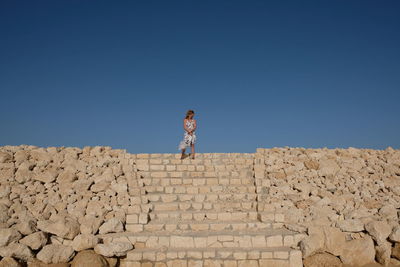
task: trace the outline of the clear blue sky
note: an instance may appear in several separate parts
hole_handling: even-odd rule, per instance
[[[0,88],[1,92],[0,119],[0,145],[76,146],[103,145],[126,149],[133,153],[175,153],[183,135],[182,120],[187,109],[195,109],[198,124],[197,135],[197,152],[254,152],[257,147],[294,146],[299,147],[325,147],[400,148],[400,1],[203,1],[16,1],[6,0],[0,2]]]

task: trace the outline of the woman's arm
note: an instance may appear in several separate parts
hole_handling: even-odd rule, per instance
[[[190,133],[190,130],[187,128],[186,123],[186,119],[184,119],[183,124],[184,130],[189,133]]]
[[[196,120],[194,120],[194,122],[192,132],[194,132],[196,130],[197,126]]]

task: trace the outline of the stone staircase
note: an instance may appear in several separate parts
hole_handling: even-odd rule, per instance
[[[179,154],[137,154],[136,164],[141,202],[140,206],[127,215],[126,226],[127,232],[116,234],[114,238],[122,237],[127,238],[135,244],[134,249],[128,253],[126,258],[121,260],[121,266],[279,266],[302,267],[301,252],[293,247],[301,236],[282,227],[282,217],[277,214],[269,214],[258,210],[257,194],[254,175],[254,153],[198,153],[195,160],[187,158],[181,160]]]

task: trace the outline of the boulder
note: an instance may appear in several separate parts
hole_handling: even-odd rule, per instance
[[[92,234],[79,234],[73,240],[71,245],[75,251],[80,251],[93,248],[99,243],[99,238]]]
[[[97,244],[94,249],[95,252],[106,257],[120,256],[124,256],[128,253],[127,252],[133,249],[133,245],[131,243],[125,242],[112,242],[114,243],[102,244]]]
[[[30,260],[27,264],[27,267],[70,267],[70,264],[68,263],[58,263],[48,264],[41,261],[35,258],[35,259]]]
[[[391,255],[398,260],[400,260],[400,243],[395,243],[394,247],[392,249]]]
[[[13,154],[8,152],[0,151],[0,163],[7,163],[12,162],[13,158]]]
[[[360,232],[364,230],[364,224],[361,220],[357,219],[348,219],[344,220],[338,221],[336,223],[336,226],[340,228],[342,231],[347,232]]]
[[[102,224],[99,229],[99,233],[102,234],[111,233],[115,233],[124,231],[124,227],[122,221],[116,218],[111,218]]]
[[[66,169],[59,174],[57,178],[57,182],[61,184],[69,184],[77,180],[77,177],[75,172],[71,170],[67,169]]]
[[[18,241],[22,236],[18,231],[12,228],[3,228],[1,229],[0,230],[0,247],[5,246],[6,246],[11,243],[14,242]]]
[[[396,226],[392,229],[391,235],[390,233],[389,238],[391,241],[399,243],[400,241],[400,226],[398,225]]]
[[[44,183],[50,183],[56,180],[58,173],[56,169],[52,168],[53,169],[46,169],[45,171],[37,173],[34,174],[33,179]]]
[[[110,182],[106,181],[100,181],[98,182],[93,184],[90,189],[91,191],[97,193],[97,192],[106,191],[111,186]]]
[[[78,252],[71,263],[71,267],[85,267],[89,266],[98,267],[109,267],[109,264],[105,257],[101,255],[97,254],[92,250],[84,250],[79,252]]]
[[[29,235],[21,239],[19,242],[26,245],[32,249],[35,250],[42,248],[47,242],[47,235],[43,232],[39,231]]]
[[[36,226],[36,222],[32,219],[21,218],[19,222],[15,225],[15,227],[20,233],[24,235],[28,235],[33,233],[37,230]]]
[[[334,227],[324,226],[310,226],[308,229],[308,236],[301,240],[299,245],[304,257],[305,258],[315,253],[322,252],[328,252],[336,256],[340,255],[346,240],[345,239],[345,234],[338,229]]]
[[[392,228],[387,222],[383,221],[379,221],[373,220],[366,224],[365,227],[366,230],[372,237],[377,243],[378,245],[386,242],[386,240],[391,233],[392,232]]]
[[[21,264],[17,261],[11,257],[4,257],[0,262],[0,267],[22,267],[22,264]]]
[[[66,218],[60,218],[56,221],[47,220],[43,221],[38,221],[37,224],[38,229],[48,233],[51,233],[60,237],[73,240],[72,239],[79,234],[80,228],[79,224],[75,219],[68,217],[64,217]]]
[[[366,237],[351,240],[346,242],[344,247],[340,256],[341,261],[345,264],[356,266],[362,266],[369,263],[373,263],[375,258],[375,253],[374,242],[370,236],[364,236]]]
[[[335,175],[340,169],[340,168],[336,161],[332,159],[327,159],[325,160],[321,160],[319,164],[320,164],[318,172],[320,173],[318,174],[322,176]]]
[[[101,217],[97,217],[90,215],[86,215],[86,216],[79,218],[80,228],[80,232],[83,234],[95,234],[97,233],[100,226],[104,221],[105,220]]]
[[[305,167],[310,170],[318,170],[319,168],[319,163],[317,161],[313,160],[307,160],[309,161],[305,161],[304,164]]]
[[[332,255],[333,254],[325,253],[316,253],[316,254],[306,257],[303,262],[304,266],[305,267],[341,267],[342,263],[339,258]]]
[[[61,263],[70,261],[74,255],[74,251],[72,247],[59,244],[50,244],[45,246],[44,246],[37,255],[37,259],[38,259],[48,264],[53,263]]]
[[[33,254],[29,247],[23,244],[17,243],[12,243],[7,246],[1,247],[0,248],[0,256],[5,257],[11,257],[19,259],[24,261],[28,261],[29,259],[33,257]]]
[[[391,243],[387,241],[385,242],[384,242],[375,247],[376,253],[376,260],[381,264],[384,266],[388,266],[390,262],[391,252],[392,252]]]

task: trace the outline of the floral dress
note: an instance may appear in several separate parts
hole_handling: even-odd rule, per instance
[[[194,131],[191,136],[188,132],[185,131],[184,134],[184,139],[180,142],[179,147],[178,149],[181,150],[187,147],[196,142],[196,136]],[[186,120],[186,127],[190,130],[194,128],[194,120]]]

